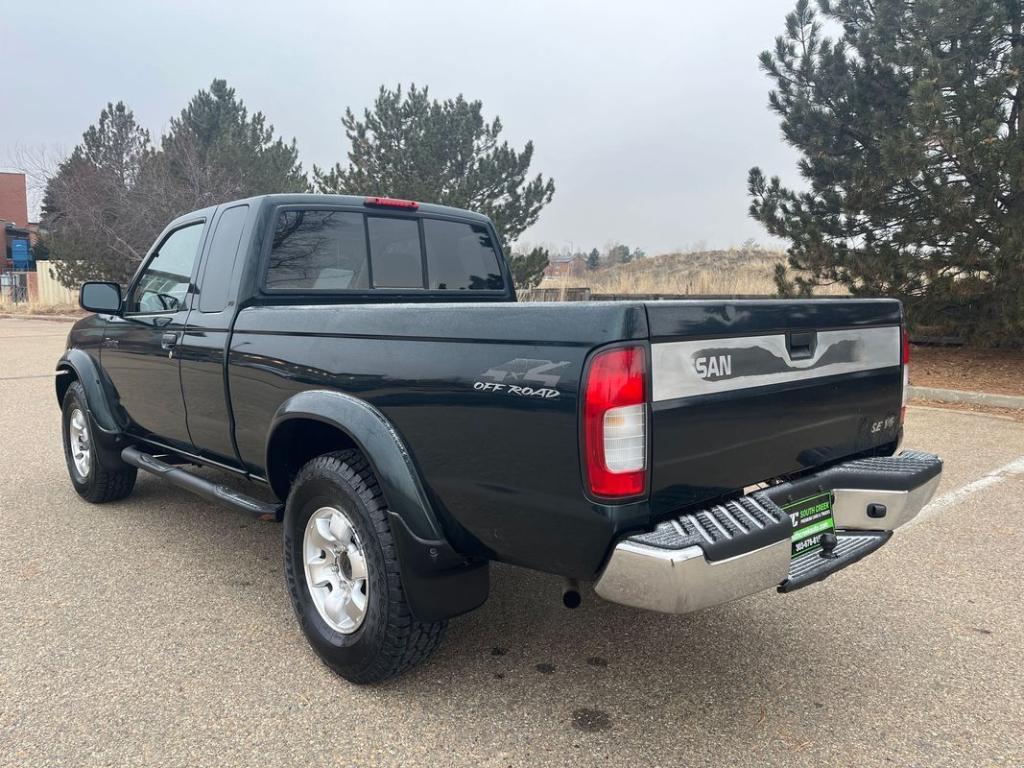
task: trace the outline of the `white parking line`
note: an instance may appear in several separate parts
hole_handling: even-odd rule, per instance
[[[1024,455],[1011,462],[984,475],[978,479],[947,493],[932,501],[920,512],[918,516],[901,528],[905,530],[958,504],[972,494],[1000,483],[1015,475],[1024,474]]]

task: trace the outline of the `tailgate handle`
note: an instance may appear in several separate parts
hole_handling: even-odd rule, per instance
[[[809,359],[813,357],[816,346],[817,335],[815,331],[805,331],[803,332],[794,332],[788,333],[786,338],[787,346],[787,350],[791,359],[796,360]]]

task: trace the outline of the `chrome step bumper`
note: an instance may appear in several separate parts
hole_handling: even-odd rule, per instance
[[[892,531],[915,517],[931,498],[941,477],[942,461],[936,456],[907,450],[896,456],[854,460],[803,478],[663,522],[652,531],[627,537],[616,545],[594,588],[599,596],[612,602],[668,613],[684,613],[727,602],[774,587],[786,593],[815,582],[863,558],[886,543]],[[833,492],[833,509],[838,541],[833,560],[814,553],[791,559],[791,521],[780,505],[828,490]]]

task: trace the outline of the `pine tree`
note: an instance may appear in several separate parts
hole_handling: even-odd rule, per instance
[[[172,122],[159,150],[153,148],[148,132],[136,123],[133,113],[123,103],[109,104],[49,181],[44,201],[42,242],[55,262],[59,278],[71,288],[88,279],[105,279],[126,283],[166,223],[184,213],[231,200],[266,193],[307,191],[308,183],[300,165],[296,145],[277,138],[262,113],[251,114],[224,80],[214,80],[209,90],[201,90]]]
[[[76,285],[87,279],[105,279],[124,282],[132,273],[161,226],[151,221],[139,200],[139,181],[155,156],[148,131],[137,124],[133,112],[122,102],[110,103],[101,111],[98,121],[84,132],[82,141],[58,167],[48,182],[44,197],[41,226],[41,246],[55,263],[58,278],[67,285]]]
[[[609,262],[614,264],[621,263],[623,264],[628,263],[633,259],[634,255],[628,246],[623,244],[615,244],[609,251]]]
[[[839,283],[856,295],[892,295],[904,299],[911,320],[919,327],[950,329],[991,343],[1021,343],[1024,331],[1024,16],[1020,0],[819,0],[816,11],[807,0],[799,0],[773,50],[762,52],[759,63],[775,84],[768,103],[780,117],[785,139],[802,153],[799,169],[809,188],[805,193],[792,190],[754,168],[749,172],[750,212],[771,234],[789,239],[788,264],[798,273],[791,278],[783,267],[775,277],[781,293],[806,295],[817,285]],[[823,35],[822,18],[836,24],[842,33],[836,40]]]
[[[515,286],[520,289],[527,289],[537,287],[543,278],[544,272],[549,263],[549,253],[545,248],[535,247],[528,254],[514,253],[509,257],[509,267],[512,273]]]
[[[350,147],[347,167],[339,164],[328,170],[313,167],[314,189],[323,193],[384,195],[437,203],[475,210],[491,217],[505,244],[514,242],[525,229],[536,221],[540,212],[554,194],[554,182],[539,175],[527,178],[533,155],[533,143],[528,141],[518,153],[505,141],[499,141],[502,125],[498,117],[489,123],[484,120],[481,101],[468,101],[461,95],[443,102],[429,99],[428,89],[412,85],[406,93],[400,85],[393,91],[382,86],[371,110],[365,110],[362,121],[348,108],[342,120]]]
[[[262,194],[307,191],[308,183],[298,158],[298,152],[294,138],[289,144],[275,134],[262,112],[249,113],[246,107],[224,80],[214,79],[208,90],[200,90],[178,116],[171,120],[169,132],[163,137],[158,171],[162,176],[160,181],[168,186],[170,213],[181,213],[230,200]]]
[[[587,257],[587,267],[592,270],[597,268],[600,263],[600,254],[597,248],[593,248]]]

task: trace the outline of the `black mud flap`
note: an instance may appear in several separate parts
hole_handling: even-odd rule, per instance
[[[432,541],[421,539],[411,532],[402,517],[389,509],[389,521],[397,550],[403,585],[410,608],[415,618],[421,621],[433,621],[451,618],[473,610],[485,602],[489,592],[489,561],[480,559],[470,559],[456,553],[447,541],[440,540]]]

